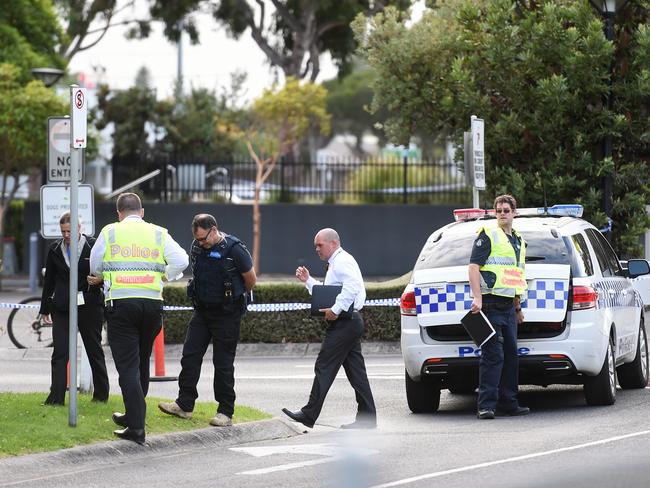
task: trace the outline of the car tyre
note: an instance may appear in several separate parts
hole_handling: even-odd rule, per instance
[[[407,401],[410,410],[414,413],[432,413],[437,411],[439,407],[441,390],[439,381],[421,381],[417,382],[410,378],[409,374],[405,370],[405,381]]]
[[[645,388],[648,383],[649,360],[648,355],[648,351],[647,336],[644,324],[641,321],[639,331],[639,338],[637,346],[635,359],[631,362],[620,366],[617,370],[618,381],[621,387],[625,389],[634,389]]]
[[[596,406],[601,405],[611,405],[615,403],[616,399],[616,375],[614,347],[610,338],[606,352],[602,367],[599,373],[595,376],[589,377],[585,380],[584,387],[585,398],[587,404]]]

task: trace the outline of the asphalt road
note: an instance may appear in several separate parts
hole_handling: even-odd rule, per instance
[[[81,459],[72,466],[47,465],[47,469],[39,469],[38,462],[28,470],[0,477],[0,486],[66,487],[75,486],[117,487],[121,486],[263,487],[462,487],[473,486],[507,488],[554,486],[589,487],[648,487],[647,457],[650,450],[650,390],[620,390],[614,407],[586,407],[581,387],[522,387],[521,403],[531,407],[531,416],[480,421],[475,418],[475,396],[443,394],[439,413],[428,415],[411,415],[405,401],[401,356],[392,355],[367,356],[368,370],[379,413],[379,427],[372,431],[343,431],[338,426],[353,420],[355,408],[354,393],[343,376],[334,383],[316,427],[296,437],[217,448],[180,447],[173,452],[142,452],[132,458],[123,456],[98,461]],[[311,383],[314,357],[239,357],[236,366],[238,403],[250,405],[282,418],[281,407],[296,409],[305,404]],[[0,391],[46,391],[49,384],[49,360],[47,351],[22,358],[9,345],[6,335],[0,337]],[[200,400],[211,400],[212,367],[207,355],[199,388]],[[176,383],[158,382],[151,384],[150,395],[175,398]],[[179,359],[172,354],[167,357],[167,375],[179,373]],[[119,392],[115,367],[110,360],[108,366],[113,392]]]
[[[475,396],[443,394],[440,413],[430,415],[413,415],[407,409],[403,389],[403,368],[400,356],[382,355],[367,357],[368,369],[379,412],[379,428],[373,431],[342,431],[338,425],[353,420],[355,406],[353,392],[343,377],[335,382],[316,428],[296,437],[219,449],[194,448],[135,457],[132,462],[106,460],[101,463],[81,463],[59,470],[51,467],[16,484],[9,480],[0,480],[0,486],[176,486],[180,485],[245,487],[296,486],[362,487],[367,486],[524,487],[553,486],[648,487],[646,461],[650,446],[650,427],[647,417],[650,400],[649,390],[619,391],[618,402],[612,407],[586,407],[580,387],[523,388],[520,400],[534,411],[530,416],[482,421],[475,419]],[[298,408],[304,404],[311,384],[313,357],[274,358],[266,357],[239,357],[236,366],[238,401],[281,416],[280,407]],[[9,353],[0,349],[1,390],[47,390],[49,363],[47,357],[17,360],[4,359]],[[201,400],[211,399],[211,364],[206,361],[199,387]],[[150,395],[174,398],[176,391],[175,383],[152,383]],[[168,358],[168,375],[178,372],[178,360]],[[112,387],[117,390],[116,373],[113,364],[109,363]]]

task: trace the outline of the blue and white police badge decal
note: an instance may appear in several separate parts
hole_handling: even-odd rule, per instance
[[[211,257],[217,259],[221,258],[223,256],[217,251],[212,251],[211,253],[210,251],[209,257]]]

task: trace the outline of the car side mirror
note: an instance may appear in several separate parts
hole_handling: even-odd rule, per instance
[[[627,264],[628,264],[628,276],[631,278],[635,278],[639,276],[650,274],[650,265],[647,260],[643,259],[630,259]]]

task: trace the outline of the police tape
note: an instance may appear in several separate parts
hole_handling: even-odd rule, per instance
[[[289,311],[309,309],[312,306],[308,303],[269,303],[267,304],[248,304],[248,311],[253,312],[274,312]],[[365,301],[364,306],[379,306],[388,307],[399,306],[400,298],[393,298],[389,299],[374,299]],[[41,304],[26,304],[4,303],[0,303],[0,308],[21,309],[39,309]],[[164,306],[163,311],[186,311],[193,310],[195,307],[181,306]]]

